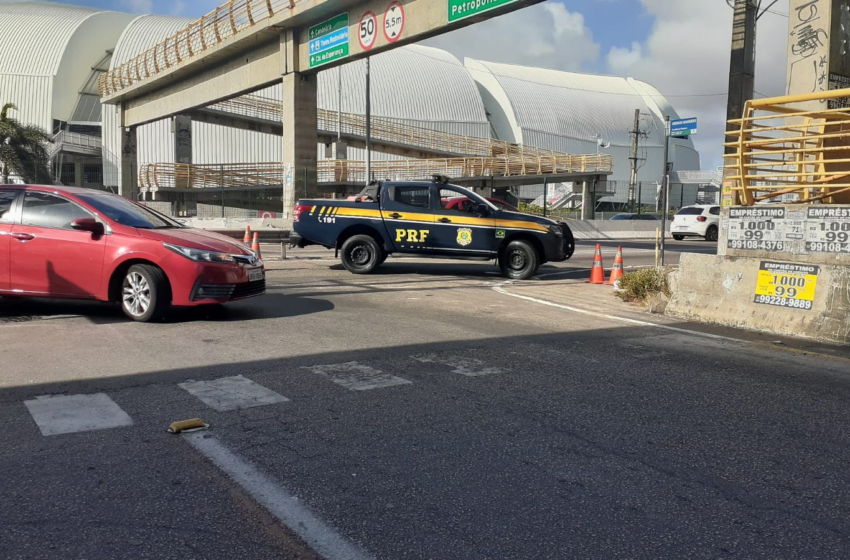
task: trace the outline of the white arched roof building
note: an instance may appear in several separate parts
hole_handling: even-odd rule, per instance
[[[74,120],[75,113],[81,104],[81,94],[95,67],[108,56],[122,30],[133,17],[129,14],[101,11],[54,3],[19,2],[0,4],[0,103],[14,103],[20,110],[12,116],[25,123],[37,125],[49,131],[53,130],[55,121],[69,122]],[[100,121],[99,110],[94,118],[89,111],[84,111],[86,122]]]
[[[656,181],[662,177],[665,128],[665,115],[677,120],[678,115],[659,91],[650,85],[630,78],[583,74],[465,59],[465,65],[478,86],[496,135],[501,139],[567,153],[584,154],[596,152],[598,136],[612,145],[603,152],[613,155],[615,172],[610,180],[618,182],[617,202],[625,201],[622,185],[628,184],[630,173],[629,160],[632,140],[629,131],[633,129],[636,108],[641,112],[641,129],[649,134],[641,140],[639,157],[646,158],[639,172],[639,181]],[[671,139],[670,159],[676,170],[700,170],[700,159],[691,140]]]

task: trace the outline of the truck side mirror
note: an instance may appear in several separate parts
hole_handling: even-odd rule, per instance
[[[481,216],[485,216],[485,217],[490,215],[490,210],[488,206],[480,203],[475,205],[474,210],[474,214]]]

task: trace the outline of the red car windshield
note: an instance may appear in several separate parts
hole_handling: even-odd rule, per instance
[[[107,194],[84,194],[77,197],[104,215],[122,225],[142,229],[170,229],[183,228],[183,225],[159,213],[121,197]]]

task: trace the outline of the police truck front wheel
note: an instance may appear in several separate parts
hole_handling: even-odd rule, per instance
[[[380,263],[381,256],[383,252],[375,240],[371,237],[367,235],[356,235],[344,241],[341,251],[341,257],[343,266],[352,273],[357,274],[367,274],[376,268]]]
[[[499,256],[499,265],[504,275],[511,279],[520,280],[525,280],[531,278],[537,271],[539,264],[539,258],[536,249],[526,241],[519,240],[517,241],[512,241],[503,248]]]

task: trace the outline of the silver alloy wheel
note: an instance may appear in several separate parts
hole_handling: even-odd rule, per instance
[[[132,272],[127,275],[123,283],[123,303],[124,307],[129,313],[135,317],[143,316],[149,309],[151,302],[151,290],[147,281],[143,275],[137,272]]]

